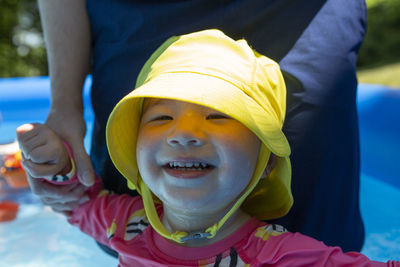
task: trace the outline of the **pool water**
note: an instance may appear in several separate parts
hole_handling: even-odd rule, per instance
[[[362,252],[371,259],[383,261],[390,259],[395,260],[400,260],[400,140],[400,121],[399,117],[400,103],[400,90],[388,89],[380,86],[360,85],[358,99],[361,146],[361,185],[360,198],[361,210],[366,229],[366,240]],[[86,266],[118,266],[117,260],[104,253],[91,238],[83,234],[76,228],[69,225],[63,216],[55,213],[42,205],[39,199],[30,193],[29,189],[14,189],[9,187],[4,180],[0,178],[0,200],[12,200],[20,203],[20,210],[16,220],[0,224],[0,266]],[[15,140],[15,128],[23,123],[36,122],[44,122],[49,106],[49,81],[47,77],[32,78],[4,79],[0,80],[0,144]],[[85,117],[88,122],[88,133],[85,139],[85,147],[89,147],[93,116],[90,106],[89,94],[90,78],[84,88]]]

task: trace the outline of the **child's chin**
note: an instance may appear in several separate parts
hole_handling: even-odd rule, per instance
[[[174,194],[174,199],[169,199],[165,201],[163,201],[164,205],[166,205],[172,208],[180,210],[186,210],[189,212],[191,212],[203,210],[207,210],[207,208],[214,206],[213,203],[211,203],[202,197],[189,196],[175,195]]]

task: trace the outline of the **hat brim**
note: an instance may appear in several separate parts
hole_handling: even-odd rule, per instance
[[[278,184],[279,191],[286,190],[285,196],[290,195],[290,163],[288,159],[290,148],[286,138],[281,129],[279,124],[268,110],[263,108],[242,90],[238,86],[218,77],[192,72],[179,72],[175,73],[166,73],[156,77],[134,90],[120,101],[113,110],[108,120],[106,136],[108,149],[112,160],[117,169],[121,172],[128,181],[128,186],[132,189],[136,189],[141,193],[139,186],[141,178],[139,174],[136,157],[136,149],[137,137],[144,98],[163,98],[183,101],[206,106],[226,114],[242,123],[258,136],[264,146],[270,151],[283,159],[281,168],[285,177],[275,177],[273,185]],[[288,209],[282,210],[280,206],[278,211],[273,211],[274,214],[286,213]],[[285,206],[291,206],[292,200],[285,199]],[[282,203],[282,195],[275,202]],[[249,199],[255,199],[250,194]]]

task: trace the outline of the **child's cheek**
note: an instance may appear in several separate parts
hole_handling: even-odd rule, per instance
[[[138,135],[138,139],[136,149],[136,155],[138,167],[143,178],[144,173],[149,173],[150,175],[154,175],[154,169],[156,168],[157,156],[159,152],[160,148],[160,143],[155,135],[146,131],[144,131]]]

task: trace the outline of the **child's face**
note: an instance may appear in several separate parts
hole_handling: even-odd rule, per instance
[[[139,170],[144,181],[152,192],[166,205],[172,208],[194,212],[211,212],[224,211],[240,194],[247,186],[253,174],[257,160],[260,146],[260,142],[253,132],[237,121],[218,111],[202,106],[180,101],[163,99],[146,99],[144,105],[144,109],[140,125],[137,144],[137,157]]]

